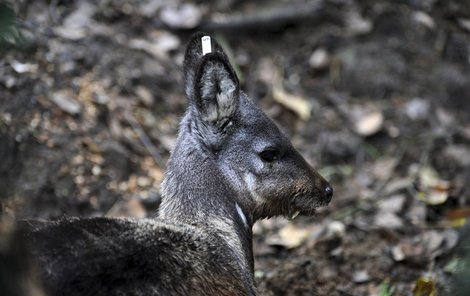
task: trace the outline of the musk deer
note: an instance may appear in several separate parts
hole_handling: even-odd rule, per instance
[[[184,61],[185,92],[190,104],[181,122],[177,141],[171,155],[162,187],[162,201],[157,219],[99,218],[69,218],[39,226],[31,226],[28,237],[30,248],[40,268],[44,288],[49,295],[256,295],[252,244],[252,226],[257,220],[278,215],[293,217],[299,214],[312,215],[317,207],[329,204],[333,193],[332,188],[301,156],[273,122],[240,90],[239,81],[221,46],[214,40],[210,43],[200,41],[210,38],[199,33],[189,42]]]

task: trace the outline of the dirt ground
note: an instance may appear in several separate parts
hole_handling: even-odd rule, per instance
[[[52,219],[64,216],[152,216],[158,208],[165,164],[175,139],[179,120],[186,107],[182,84],[182,61],[185,45],[192,33],[201,30],[211,33],[227,49],[241,79],[243,89],[282,127],[305,158],[332,183],[335,193],[331,206],[320,209],[315,217],[299,217],[292,221],[276,218],[259,222],[254,227],[255,274],[260,295],[429,295],[445,288],[459,261],[453,257],[460,234],[459,230],[470,214],[470,5],[467,1],[411,0],[389,1],[330,0],[304,1],[199,1],[101,0],[97,1],[19,0],[1,15],[14,16],[15,26],[5,28],[0,52],[0,194],[3,215],[19,218]]]

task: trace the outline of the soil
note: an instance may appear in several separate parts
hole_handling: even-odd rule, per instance
[[[326,0],[310,1],[197,1],[193,2],[117,0],[83,1],[35,1],[21,0],[1,9],[15,22],[1,30],[0,92],[0,194],[3,215],[24,219],[54,219],[64,216],[153,216],[158,208],[160,197],[159,187],[186,103],[182,85],[182,61],[185,45],[192,33],[205,29],[225,47],[241,79],[242,87],[286,132],[302,155],[332,183],[335,192],[332,203],[312,217],[299,217],[292,221],[281,218],[259,221],[254,228],[255,274],[260,295],[433,295],[431,291],[446,290],[460,231],[470,213],[470,7],[465,1],[413,0],[387,1]]]

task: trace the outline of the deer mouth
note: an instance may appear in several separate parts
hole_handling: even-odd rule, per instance
[[[289,220],[292,220],[296,218],[296,217],[300,215],[305,216],[313,216],[316,212],[316,208],[310,208],[312,209],[304,210],[296,210],[296,209],[289,212],[286,216]]]
[[[296,219],[295,218],[302,213],[303,216],[304,214],[303,212],[299,210],[296,210],[291,212],[287,215],[287,218],[290,220]]]
[[[288,210],[286,216],[287,218],[291,220],[295,218],[299,215],[308,216],[313,216],[316,212],[319,207],[327,206],[328,202],[323,201],[321,198],[315,197],[312,199],[311,195],[302,194],[298,194],[292,198],[288,206]]]

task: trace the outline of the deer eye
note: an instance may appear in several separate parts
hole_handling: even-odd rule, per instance
[[[275,161],[279,159],[279,151],[274,149],[267,149],[263,151],[259,154],[259,155],[262,160],[266,162],[271,162]]]

